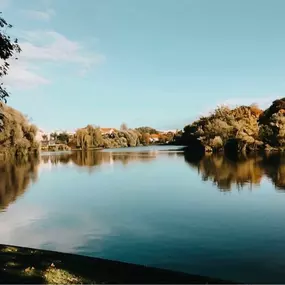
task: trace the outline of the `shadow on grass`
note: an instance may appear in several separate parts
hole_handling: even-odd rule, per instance
[[[197,283],[201,284],[210,283],[221,284],[232,283],[214,279],[159,269],[136,265],[71,254],[11,246],[5,245],[0,245],[0,283],[19,284],[84,284],[113,283],[121,284],[119,283],[155,284],[169,283],[192,284]]]

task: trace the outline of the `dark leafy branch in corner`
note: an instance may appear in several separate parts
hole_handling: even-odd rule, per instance
[[[1,78],[9,73],[8,72],[10,66],[8,62],[9,59],[13,58],[14,55],[20,53],[21,49],[18,43],[18,39],[13,39],[7,34],[7,30],[12,28],[12,25],[7,23],[5,19],[1,16],[2,12],[0,12],[0,57],[1,61],[0,68],[0,78]],[[9,94],[4,85],[3,82],[0,82],[0,101],[4,101],[6,103],[9,96]],[[14,58],[17,60],[17,57]]]
[[[26,117],[19,112],[4,104],[9,96],[9,94],[4,85],[3,81],[3,77],[8,74],[10,66],[8,60],[14,59],[17,60],[16,54],[20,54],[21,50],[17,39],[12,39],[7,33],[8,30],[12,28],[12,25],[7,23],[5,19],[1,17],[2,12],[0,12],[0,147],[0,154],[17,156],[18,157],[26,155],[31,151],[37,151],[39,146],[38,145],[35,138],[38,129],[33,125],[30,124]]]

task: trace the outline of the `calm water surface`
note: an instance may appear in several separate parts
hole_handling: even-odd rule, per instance
[[[222,156],[210,156],[199,158],[175,151],[168,151],[169,147],[150,147],[67,154],[46,154],[39,159],[20,164],[14,162],[0,163],[0,243],[4,243],[69,252],[165,268],[241,282],[285,283],[285,157],[277,155],[264,157],[239,158],[235,160]]]

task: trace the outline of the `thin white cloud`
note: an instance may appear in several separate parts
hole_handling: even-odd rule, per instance
[[[35,41],[43,38],[51,43],[45,45],[41,44],[36,44],[28,42],[21,43],[22,53],[21,58],[32,60],[43,60],[52,61],[56,62],[61,61],[80,64],[84,66],[84,67],[93,65],[94,64],[102,62],[104,60],[104,56],[91,52],[86,51],[83,46],[79,43],[75,41],[71,41],[61,34],[54,31],[35,31],[27,35],[33,37]]]
[[[41,85],[50,83],[51,79],[42,76],[40,67],[41,63],[45,63],[49,62],[62,65],[67,64],[71,64],[76,67],[80,75],[87,72],[95,65],[105,60],[104,56],[95,52],[89,50],[81,43],[69,39],[63,35],[55,31],[43,31],[39,30],[35,31],[22,32],[20,39],[20,44],[22,51],[19,56],[19,60],[10,62],[11,66],[9,73],[4,79],[4,82],[10,86],[18,88],[33,88]],[[38,70],[34,69],[37,65]]]
[[[6,86],[14,88],[19,88],[28,89],[37,87],[41,85],[49,84],[49,80],[43,77],[36,73],[35,69],[34,69],[30,66],[27,64],[16,61],[11,64],[10,72],[9,70],[9,75],[3,78],[3,82]]]
[[[34,10],[22,10],[22,13],[28,17],[28,18],[37,20],[46,21],[52,20],[51,19],[54,15],[55,17],[55,11],[52,9],[47,9],[46,11]]]

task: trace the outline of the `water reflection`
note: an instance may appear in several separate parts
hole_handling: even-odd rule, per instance
[[[253,185],[259,186],[263,177],[268,177],[275,186],[277,190],[285,191],[285,155],[281,154],[267,154],[263,155],[241,156],[231,157],[223,155],[213,155],[199,156],[188,153],[184,153],[184,157],[186,162],[193,168],[197,169],[199,174],[202,178],[203,181],[211,181],[222,191],[231,191],[234,186],[239,190],[249,185],[251,190]]]
[[[204,156],[186,152],[184,153],[172,151],[173,152],[117,152],[104,152],[96,151],[82,152],[78,152],[56,155],[48,155],[42,156],[42,162],[52,164],[72,164],[81,167],[88,167],[90,171],[104,164],[109,164],[120,163],[125,166],[132,162],[147,162],[155,160],[159,156],[166,156],[173,158],[184,156],[185,161],[193,168],[197,170],[203,181],[210,181],[223,192],[231,191],[234,186],[239,190],[247,186],[259,186],[263,177],[267,177],[276,187],[277,191],[285,191],[285,155],[275,153],[275,154],[230,157],[223,155],[208,155]]]
[[[153,161],[159,157],[164,156],[174,159],[178,157],[178,159],[184,159],[193,169],[197,169],[202,181],[212,181],[215,186],[222,192],[230,191],[234,188],[241,189],[248,185],[250,189],[261,184],[261,180],[265,177],[269,179],[275,187],[277,191],[285,191],[285,155],[280,154],[260,155],[232,157],[221,155],[210,155],[202,156],[172,151],[172,152],[111,152],[101,152],[97,151],[83,152],[78,152],[71,153],[43,155],[40,159],[42,164],[47,165],[66,165],[70,164],[79,167],[87,167],[90,172],[95,171],[103,165],[112,165],[118,163],[124,166],[136,162],[149,162]],[[25,162],[14,161],[4,162],[0,162],[0,209],[4,209],[26,191],[31,182],[35,182],[38,174],[39,159],[32,158]],[[171,163],[170,159],[167,163]]]
[[[69,163],[71,159],[69,154],[61,154],[59,155],[55,154],[53,155],[44,155],[41,157],[41,161],[45,164],[50,164],[55,165],[60,163],[61,164],[67,164]]]
[[[105,164],[109,164],[120,163],[126,165],[132,162],[140,161],[141,162],[145,162],[153,160],[156,158],[156,153],[140,152],[111,152],[91,151],[83,152],[80,151],[69,154],[52,155],[46,155],[42,156],[42,162],[46,164],[48,163],[55,164],[66,164],[71,163],[78,166],[86,166],[91,168]]]
[[[264,158],[261,162],[261,164],[267,177],[271,180],[276,187],[277,190],[281,191],[285,191],[285,156],[284,154],[278,155],[280,154],[276,154],[272,155],[268,155],[264,156]]]
[[[39,159],[30,157],[25,161],[19,161],[13,160],[8,162],[0,161],[0,210],[7,208],[9,204],[13,202],[21,195],[27,190],[29,185],[37,180],[38,171]]]

